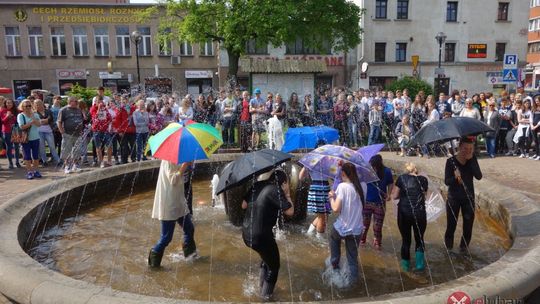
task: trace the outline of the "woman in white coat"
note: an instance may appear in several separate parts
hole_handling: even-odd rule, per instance
[[[184,235],[183,250],[185,258],[196,252],[196,247],[194,239],[194,228],[187,204],[184,192],[184,186],[183,173],[189,167],[190,163],[184,163],[177,165],[168,161],[162,161],[161,164],[155,193],[152,217],[161,221],[161,233],[160,240],[150,251],[148,259],[148,263],[150,267],[159,267],[166,247],[172,240],[176,222],[183,229]]]

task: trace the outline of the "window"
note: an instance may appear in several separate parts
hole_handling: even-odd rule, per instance
[[[507,21],[508,19],[509,2],[499,2],[498,7],[498,13],[497,20],[502,21]]]
[[[159,38],[158,45],[159,51],[159,55],[162,56],[168,56],[172,55],[172,46],[171,39],[169,38],[171,31],[170,27],[166,29],[163,29],[161,33],[164,35],[162,37],[158,36]]]
[[[444,58],[444,62],[454,62],[455,60],[455,53],[456,43],[445,43]]]
[[[396,62],[405,62],[406,60],[406,55],[407,43],[396,43]]]
[[[528,46],[528,53],[540,53],[540,42],[533,42],[535,43],[530,43]]]
[[[246,53],[249,54],[255,55],[258,54],[268,54],[267,44],[266,44],[263,46],[258,46],[255,40],[253,38],[246,43]]]
[[[6,46],[7,56],[21,56],[20,35],[18,26],[16,27],[5,27],[5,32]]]
[[[107,27],[95,27],[94,30],[95,44],[96,52],[96,56],[109,56],[109,40],[108,31]]]
[[[131,55],[130,48],[130,38],[129,27],[125,26],[118,26],[120,27],[116,27],[117,49],[117,56],[129,56]]]
[[[200,55],[207,56],[213,56],[213,43],[211,39],[210,39],[204,43],[199,45],[200,47]]]
[[[66,46],[65,41],[64,28],[62,27],[52,27],[51,30],[51,40],[52,52],[52,56],[66,56]]]
[[[138,27],[137,29],[140,33],[142,37],[140,42],[138,46],[138,51],[139,55],[144,56],[152,56],[151,39],[150,27]]]
[[[408,19],[408,7],[409,1],[407,0],[398,0],[397,3],[397,19]]]
[[[192,46],[189,42],[185,41],[180,43],[180,54],[183,56],[191,56],[193,55],[193,51]]]
[[[73,32],[74,52],[74,56],[88,56],[88,42],[87,37],[86,28],[81,26],[75,26],[77,27],[73,27]]]
[[[446,21],[449,22],[457,22],[457,16],[458,6],[458,2],[456,1],[448,1],[447,4],[447,8]]]
[[[504,56],[506,49],[506,43],[496,43],[495,56],[495,61],[502,61],[504,60]]]
[[[386,43],[375,43],[375,62],[385,62]]]
[[[386,19],[387,17],[387,0],[376,0],[376,4],[375,17],[377,19]]]
[[[324,41],[321,47],[321,50],[315,49],[317,48],[307,46],[307,44],[301,38],[297,38],[296,41],[287,44],[286,47],[286,54],[296,55],[305,54],[331,54],[331,49],[329,43],[325,42]]]
[[[43,46],[43,39],[42,28],[40,27],[30,27],[28,28],[29,34],[29,35],[30,56],[42,56],[44,55]]]

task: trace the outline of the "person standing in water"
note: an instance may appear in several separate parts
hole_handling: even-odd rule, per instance
[[[299,174],[299,180],[302,180],[309,175],[311,178],[311,182],[308,194],[308,199],[307,206],[308,212],[317,214],[315,218],[308,228],[307,234],[309,235],[316,231],[318,237],[322,237],[322,236],[326,229],[326,225],[328,214],[331,213],[331,210],[328,198],[328,194],[330,190],[330,186],[326,177],[320,172],[309,170],[304,167]]]
[[[428,181],[426,177],[418,175],[418,171],[416,167],[413,163],[406,163],[405,167],[406,173],[398,177],[392,192],[392,199],[396,200],[399,199],[397,220],[400,233],[402,237],[401,256],[401,267],[404,272],[408,272],[410,263],[411,228],[415,239],[415,253],[416,271],[423,271],[425,268],[424,249],[425,251],[424,236],[427,224],[427,218],[425,206],[425,198],[428,187]]]
[[[155,268],[160,267],[164,251],[172,239],[176,223],[182,228],[184,233],[183,252],[186,258],[190,256],[196,252],[196,246],[194,238],[194,228],[184,192],[184,186],[183,173],[191,163],[184,163],[177,165],[168,161],[162,160],[157,183],[152,214],[152,218],[160,219],[161,227],[161,234],[160,239],[154,247],[150,251],[148,259],[149,266]]]
[[[364,228],[363,223],[362,211],[365,204],[364,190],[358,178],[355,166],[350,163],[344,163],[341,169],[341,182],[337,187],[336,191],[330,191],[329,196],[331,206],[333,211],[339,214],[331,229],[329,240],[330,252],[331,254],[330,261],[334,269],[339,269],[339,265],[341,256],[341,241],[345,239],[346,254],[349,268],[351,275],[351,284],[358,282],[358,245]]]
[[[261,174],[246,195],[242,203],[242,208],[247,209],[244,218],[242,232],[244,243],[259,254],[262,260],[261,265],[260,279],[261,297],[265,300],[269,300],[272,296],[277,279],[280,266],[280,256],[278,247],[273,234],[273,228],[281,211],[285,216],[292,216],[294,213],[294,208],[290,195],[288,179],[284,171],[280,170],[275,171]]]
[[[448,199],[446,207],[447,222],[447,226],[445,234],[445,245],[449,250],[453,248],[454,239],[454,235],[460,211],[461,210],[463,218],[463,234],[460,244],[460,250],[463,252],[467,251],[471,240],[475,213],[475,195],[473,177],[478,180],[482,179],[482,174],[476,157],[474,154],[474,145],[475,141],[474,137],[461,138],[457,155],[447,159],[445,170],[445,183],[448,187]]]

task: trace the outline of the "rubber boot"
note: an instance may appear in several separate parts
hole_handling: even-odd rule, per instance
[[[415,271],[424,271],[425,269],[425,263],[424,252],[417,251],[415,257],[415,262],[416,264]]]
[[[262,290],[265,279],[267,275],[267,266],[263,263],[265,262],[261,262],[260,269],[260,282],[259,286],[261,290]]]
[[[162,260],[163,254],[163,252],[159,253],[160,252],[156,252],[151,249],[148,258],[148,265],[153,268],[159,268]]]
[[[402,271],[407,272],[409,271],[410,263],[410,262],[411,261],[402,259],[400,264],[401,266]]]
[[[184,257],[187,258],[196,252],[196,245],[194,241],[191,241],[183,245],[183,249]]]
[[[275,282],[274,284],[270,283],[265,280],[264,279],[263,285],[261,291],[261,296],[264,301],[271,301],[275,285]]]

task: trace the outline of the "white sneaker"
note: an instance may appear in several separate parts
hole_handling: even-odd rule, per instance
[[[525,154],[522,154],[518,157],[521,158],[525,158],[526,157]]]
[[[537,157],[536,153],[535,155],[529,157],[529,159],[533,160],[537,158]]]
[[[72,172],[77,173],[81,172],[83,170],[77,165],[73,165],[71,169]]]
[[[535,160],[540,161],[540,155],[538,156],[533,160]]]
[[[70,174],[71,172],[70,168],[67,166],[64,168],[64,173],[66,174]]]
[[[102,162],[100,166],[100,168],[105,168],[106,167],[105,162]]]

